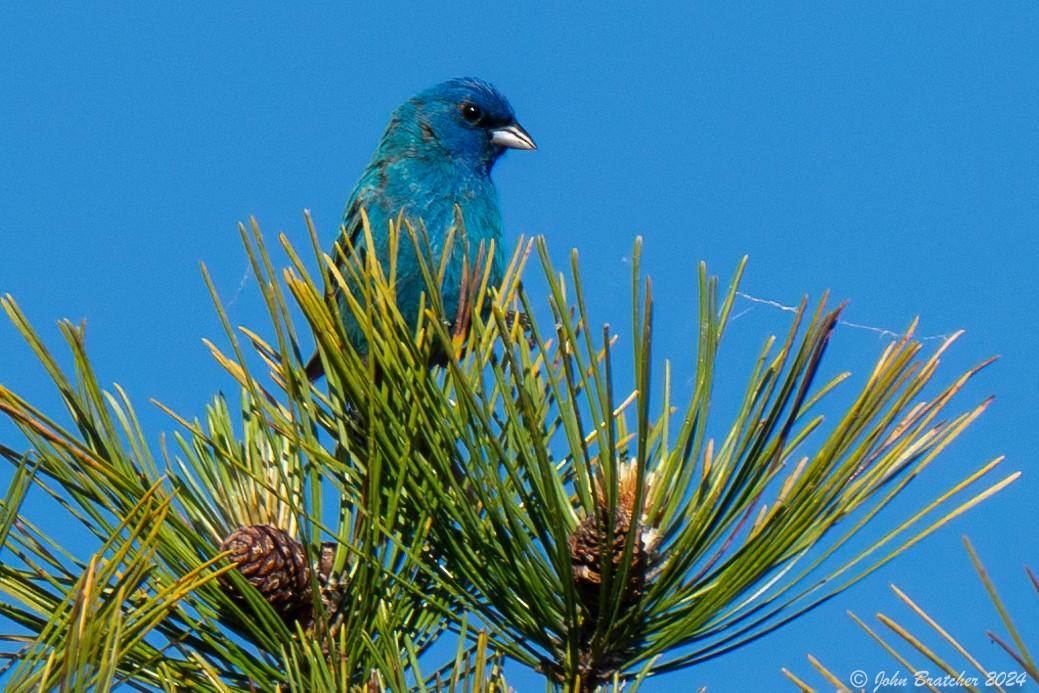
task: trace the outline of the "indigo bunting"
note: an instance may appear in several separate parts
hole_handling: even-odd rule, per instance
[[[344,213],[340,239],[349,238],[360,257],[371,251],[385,267],[389,260],[389,222],[401,218],[419,229],[424,224],[434,262],[439,262],[450,230],[459,225],[458,211],[467,243],[456,235],[447,259],[441,292],[446,316],[454,317],[459,309],[463,270],[467,263],[472,272],[482,242],[485,256],[492,240],[494,253],[482,263],[490,262],[489,286],[497,286],[503,278],[502,218],[496,189],[490,174],[495,163],[506,149],[536,150],[534,140],[519,124],[507,99],[489,83],[473,78],[459,78],[444,82],[417,93],[394,111],[371,160],[351,193]],[[414,247],[405,231],[401,236],[396,267],[396,301],[403,318],[414,328],[419,319],[420,296],[426,288]],[[336,296],[348,338],[361,354],[367,354],[368,346],[342,295]],[[312,381],[323,375],[323,365],[317,353],[308,363],[306,373]],[[369,249],[362,223],[362,208],[368,217],[374,247]],[[340,266],[345,260],[342,251],[332,250]]]

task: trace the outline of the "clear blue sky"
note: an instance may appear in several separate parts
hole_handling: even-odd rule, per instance
[[[304,244],[303,208],[309,208],[327,241],[392,108],[416,90],[451,76],[476,75],[504,90],[540,151],[506,156],[496,170],[508,235],[545,234],[557,259],[577,247],[598,319],[625,327],[631,239],[645,236],[645,264],[658,296],[656,352],[688,377],[692,355],[695,261],[727,277],[743,254],[751,256],[744,291],[788,304],[829,287],[837,299],[850,298],[848,321],[898,330],[919,314],[922,336],[967,331],[943,364],[945,380],[994,353],[1002,356],[959,401],[962,410],[995,393],[992,409],[909,492],[929,499],[997,454],[1025,474],[1015,485],[838,599],[751,647],[646,685],[648,692],[707,685],[711,691],[786,690],[781,665],[809,676],[808,651],[838,672],[894,670],[896,665],[843,615],[847,608],[868,619],[877,611],[905,617],[885,585],[895,581],[995,667],[1013,668],[980,631],[997,627],[958,539],[969,533],[1010,602],[1033,617],[1037,606],[1020,566],[1039,566],[1036,540],[1039,290],[1039,6],[1032,2],[754,3],[680,9],[681,3],[598,4],[594,9],[529,9],[517,4],[389,4],[154,3],[131,10],[107,2],[45,10],[37,3],[6,3],[0,11],[0,292],[11,292],[59,352],[56,319],[88,319],[88,343],[102,380],[126,387],[155,439],[174,424],[146,403],[152,397],[193,416],[216,389],[235,391],[200,341],[222,335],[197,268],[204,259],[238,324],[265,325],[254,282],[242,282],[246,266],[235,223],[254,214],[270,238],[280,231]],[[745,302],[727,337],[732,391],[720,380],[721,405],[742,385],[748,354],[785,323],[783,312]],[[59,406],[27,348],[7,322],[0,323],[0,381],[50,412]],[[885,342],[867,330],[842,328],[829,355],[831,369],[851,369],[859,385]],[[518,674],[513,685],[529,691],[533,680]]]

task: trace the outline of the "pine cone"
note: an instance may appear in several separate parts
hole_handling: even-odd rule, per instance
[[[330,633],[335,634],[342,622],[344,615],[340,609],[346,597],[346,583],[341,584],[337,576],[331,574],[337,546],[336,542],[322,542],[319,560],[315,562],[314,569],[317,573],[317,577],[327,622],[327,628]],[[306,630],[314,630],[317,624],[312,608],[308,617]]]
[[[579,599],[594,620],[599,614],[600,585],[602,581],[601,568],[603,564],[600,550],[608,538],[604,533],[609,518],[603,510],[598,521],[590,516],[581,521],[568,539],[572,562],[572,569]],[[621,596],[621,609],[627,608],[635,604],[642,595],[648,571],[647,548],[644,544],[642,527],[636,523],[635,527],[638,534],[632,548],[631,563],[626,575],[627,581]],[[632,528],[630,512],[621,506],[615,511],[610,561],[613,567],[614,575],[618,575],[628,535]]]
[[[268,525],[252,525],[235,529],[221,545],[221,551],[231,551],[229,559],[237,565],[239,571],[286,620],[297,618],[301,610],[310,606],[311,599],[310,576],[311,569],[303,545],[284,531]],[[241,600],[229,581],[223,581],[224,589]]]

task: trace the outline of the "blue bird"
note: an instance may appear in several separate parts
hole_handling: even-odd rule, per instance
[[[389,222],[401,218],[419,229],[421,221],[428,237],[433,259],[439,262],[450,230],[458,224],[456,213],[460,210],[467,243],[455,236],[441,289],[446,316],[453,318],[458,310],[467,248],[469,268],[473,267],[482,242],[486,251],[493,240],[494,252],[490,259],[489,284],[496,287],[503,279],[504,263],[501,210],[490,170],[506,149],[536,150],[532,137],[518,124],[509,101],[489,83],[475,78],[451,79],[419,92],[395,110],[371,160],[349,197],[342,221],[342,233],[336,247],[346,248],[341,239],[348,237],[361,256],[372,251],[385,268],[389,260]],[[426,288],[415,251],[406,233],[401,234],[396,269],[396,296],[398,308],[409,326],[418,325],[420,297]],[[360,354],[367,354],[368,346],[342,295],[336,296],[348,338]],[[323,365],[317,353],[306,366],[307,376],[313,381],[323,375]],[[374,247],[369,249],[362,223],[362,209],[368,217]],[[332,250],[340,265],[344,262],[342,251]]]

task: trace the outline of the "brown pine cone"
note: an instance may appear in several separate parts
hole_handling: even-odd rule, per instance
[[[593,619],[597,618],[599,611],[602,559],[600,551],[607,539],[605,532],[607,517],[604,511],[598,521],[590,516],[581,521],[574,530],[568,541],[571,554],[573,576],[580,601]],[[626,575],[627,579],[621,598],[621,608],[628,607],[636,603],[642,593],[648,570],[646,548],[643,544],[642,528],[636,524],[636,531],[640,533],[635,540],[630,558],[631,563]],[[631,530],[631,515],[624,508],[617,508],[614,519],[612,544],[606,547],[611,553],[609,560],[613,568],[614,574],[618,576],[628,534]]]
[[[299,610],[311,603],[310,573],[311,569],[303,545],[283,530],[267,525],[252,525],[235,529],[221,545],[221,551],[230,551],[229,559],[236,564],[238,569],[277,611],[286,619],[295,618]],[[225,591],[234,590],[229,581],[222,581]]]

